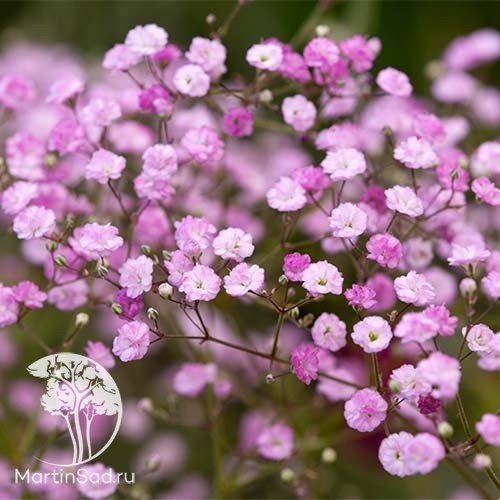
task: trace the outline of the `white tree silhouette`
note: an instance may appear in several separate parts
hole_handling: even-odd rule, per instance
[[[121,410],[121,399],[117,388],[109,374],[98,364],[85,357],[69,353],[61,353],[42,358],[28,367],[28,372],[35,377],[47,379],[47,390],[40,400],[44,410],[54,415],[64,416],[73,445],[73,464],[80,464],[84,459],[85,447],[87,448],[86,459],[92,458],[92,449],[90,439],[90,428],[95,415],[115,415]],[[84,444],[80,415],[85,415],[85,427],[86,441]],[[73,432],[73,424],[76,432]]]

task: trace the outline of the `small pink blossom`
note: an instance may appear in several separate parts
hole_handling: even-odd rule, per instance
[[[372,40],[368,40],[364,37],[360,35],[356,35],[345,39],[340,44],[340,48],[342,52],[350,61],[354,70],[359,73],[360,73],[370,70],[376,57],[378,52],[375,48]]]
[[[394,158],[402,163],[407,167],[413,169],[428,169],[437,166],[439,159],[433,149],[431,144],[427,140],[413,136],[412,136],[398,144],[394,151]]]
[[[303,53],[306,64],[311,67],[320,69],[323,71],[328,71],[339,59],[339,49],[336,43],[332,40],[326,37],[317,37],[310,40],[304,49]]]
[[[481,436],[486,443],[495,446],[500,447],[500,416],[491,413],[487,413],[482,416],[480,421],[476,423],[475,427],[477,431]]]
[[[491,180],[486,177],[479,177],[481,178],[474,179],[471,185],[471,189],[478,199],[487,204],[494,206],[500,206],[500,190]]]
[[[38,206],[31,206],[24,209],[15,216],[13,223],[13,229],[19,239],[29,239],[38,238],[52,234],[56,229],[56,218],[54,212],[50,209]]]
[[[193,269],[194,265],[193,261],[184,255],[181,250],[176,250],[171,254],[170,259],[164,261],[164,265],[168,272],[168,283],[175,287],[179,287],[182,282],[185,273]]]
[[[306,192],[302,186],[296,181],[289,177],[281,177],[270,190],[266,194],[267,201],[270,207],[278,211],[282,212],[297,211],[304,207],[307,203]]]
[[[342,348],[347,344],[346,337],[347,332],[346,325],[337,315],[330,313],[322,313],[315,321],[311,329],[311,333],[314,343],[318,346],[332,352],[336,352]]]
[[[469,266],[473,266],[479,263],[485,262],[491,253],[490,251],[477,244],[472,244],[464,246],[453,243],[450,257],[448,259],[448,263],[453,266],[462,266],[466,268]]]
[[[482,288],[485,294],[492,299],[496,299],[500,298],[500,271],[494,271],[489,272],[486,276],[482,278],[481,283]]]
[[[264,283],[264,269],[256,265],[249,265],[245,263],[240,263],[232,269],[228,275],[224,277],[224,288],[228,294],[235,297],[242,296],[251,291],[257,293],[258,293],[262,290]]]
[[[371,432],[386,419],[388,404],[378,392],[371,389],[367,388],[358,391],[345,403],[344,410],[344,416],[348,426],[360,432]]]
[[[375,299],[376,295],[376,291],[368,286],[364,286],[357,284],[353,284],[351,288],[347,289],[344,294],[350,306],[359,308],[368,309],[377,303]]]
[[[217,375],[217,366],[212,363],[205,364],[201,363],[189,362],[182,364],[176,373],[172,382],[172,387],[176,393],[185,396],[194,397],[199,396],[207,385],[215,382]]]
[[[122,111],[118,101],[110,97],[99,97],[91,100],[81,111],[81,119],[83,123],[98,127],[108,127],[114,121],[122,116]]]
[[[116,44],[106,52],[102,64],[105,69],[117,71],[126,71],[128,70],[140,62],[142,55],[132,50],[126,44]]]
[[[219,256],[225,260],[233,260],[239,263],[253,254],[255,248],[252,241],[252,237],[249,233],[245,233],[241,228],[228,228],[227,229],[221,230],[214,239],[212,243],[215,255]]]
[[[348,180],[360,174],[365,172],[367,167],[364,155],[359,151],[353,148],[340,148],[336,150],[327,152],[326,158],[322,161],[321,166],[326,173],[329,174],[333,181],[343,181]]]
[[[70,311],[76,309],[85,305],[88,301],[89,287],[86,281],[82,279],[83,280],[71,281],[60,285],[50,289],[48,292],[48,302],[62,311]]]
[[[20,75],[12,74],[8,74],[0,77],[0,103],[6,108],[15,110],[26,106],[36,98],[36,88],[33,81]]]
[[[16,323],[18,319],[19,307],[14,294],[12,288],[6,287],[0,283],[0,328]]]
[[[156,178],[169,179],[176,172],[178,167],[177,156],[175,150],[171,145],[163,144],[156,144],[146,149],[142,156],[143,164],[142,168],[144,173],[152,176]]]
[[[336,295],[342,294],[343,276],[338,270],[337,267],[326,261],[320,261],[318,262],[312,263],[304,270],[302,275],[303,287],[313,296],[330,293]]]
[[[272,71],[276,71],[281,65],[283,58],[283,53],[282,49],[278,44],[271,43],[254,44],[247,52],[246,57],[246,61],[252,66],[258,69]]]
[[[12,288],[12,290],[15,300],[20,303],[31,309],[38,309],[42,308],[47,298],[47,294],[41,290],[36,284],[30,281],[22,281]]]
[[[285,255],[283,262],[283,271],[285,275],[290,281],[296,282],[302,280],[303,271],[308,267],[311,262],[310,256],[306,254],[301,254],[296,252],[289,254]]]
[[[193,64],[197,64],[208,74],[213,78],[217,78],[223,74],[226,70],[225,64],[226,56],[226,47],[217,39],[212,39],[200,37],[194,37],[191,42],[189,49],[184,56]]]
[[[85,349],[86,356],[95,361],[108,370],[112,369],[115,365],[115,360],[109,348],[101,342],[88,341],[84,349]]]
[[[1,195],[1,207],[4,212],[9,215],[15,215],[21,211],[38,195],[39,191],[37,184],[23,181],[16,181],[6,189],[5,189]]]
[[[435,293],[434,288],[427,280],[424,275],[416,273],[415,271],[411,271],[405,276],[400,276],[394,280],[394,288],[397,296],[400,301],[418,306],[429,304],[435,299]]]
[[[47,103],[53,103],[62,104],[66,101],[75,97],[83,91],[84,87],[84,83],[81,79],[74,77],[67,77],[55,81],[51,86],[49,90],[49,93],[46,99]]]
[[[141,110],[150,112],[162,117],[169,117],[173,110],[173,103],[172,98],[168,90],[163,86],[159,84],[155,84],[143,89],[138,96],[138,102]]]
[[[44,159],[46,151],[44,143],[40,139],[29,133],[20,131],[5,140],[5,150],[8,169],[11,175],[20,179],[31,181],[36,181],[41,180],[45,177],[44,168]]]
[[[316,109],[313,103],[307,99],[302,95],[299,94],[294,96],[285,98],[282,104],[282,110],[284,121],[298,132],[305,132],[314,126],[317,113]]]
[[[416,435],[406,444],[404,452],[407,472],[409,475],[416,474],[427,474],[436,469],[440,462],[445,457],[446,453],[445,449],[440,439],[434,435],[429,433],[421,433]]]
[[[413,365],[405,364],[392,371],[389,381],[391,389],[399,395],[411,402],[416,402],[421,394],[429,394],[431,387],[428,383],[422,381],[418,376],[417,370]]]
[[[390,234],[386,233],[384,234],[378,234],[371,236],[366,245],[368,252],[367,258],[373,260],[383,267],[393,268],[397,267],[403,255],[403,252],[401,244],[398,239]]]
[[[374,353],[382,351],[388,347],[391,341],[393,335],[389,324],[386,320],[379,316],[368,316],[354,325],[351,337],[354,343],[360,346],[366,353]]]
[[[162,49],[167,45],[168,39],[168,34],[164,29],[154,24],[148,24],[143,26],[137,26],[128,32],[125,41],[125,45],[134,52],[143,56],[149,56],[154,54]]]
[[[376,81],[377,85],[384,91],[389,94],[401,97],[407,97],[411,95],[413,88],[407,75],[400,71],[390,67],[388,67],[380,71],[377,76]]]
[[[308,343],[302,343],[294,348],[291,352],[290,361],[293,373],[296,375],[299,380],[308,385],[314,380],[316,380],[318,376],[319,365],[318,354],[319,349],[314,344]]]
[[[413,436],[409,433],[402,430],[401,432],[392,434],[382,440],[378,453],[379,459],[383,467],[389,474],[401,477],[407,476],[409,474],[408,470],[406,452],[407,445],[413,440]]]
[[[291,178],[296,181],[307,191],[313,192],[314,191],[320,191],[326,188],[330,185],[330,181],[321,168],[313,166],[308,166],[304,167],[298,167],[292,171]]]
[[[210,301],[216,298],[220,290],[222,280],[220,278],[210,267],[200,264],[196,264],[193,269],[185,273],[181,284],[179,287],[179,291],[185,293],[187,300],[191,302],[198,301]]]
[[[293,430],[288,426],[282,423],[278,423],[264,428],[257,438],[256,442],[258,453],[264,458],[277,461],[289,458],[292,454],[294,446],[294,437]]]
[[[183,137],[181,141],[182,146],[187,150],[193,161],[197,162],[207,168],[213,168],[222,158],[224,154],[224,143],[219,137],[216,130],[207,126],[189,129]]]
[[[480,323],[473,325],[469,330],[466,326],[462,330],[462,335],[466,338],[467,344],[470,350],[477,353],[487,353],[490,349],[490,344],[495,334],[488,326]]]
[[[120,285],[126,289],[127,296],[131,298],[135,298],[152,289],[153,260],[143,255],[136,258],[129,258],[119,269],[120,276],[119,281]]]
[[[101,184],[106,184],[111,180],[115,180],[120,178],[126,165],[126,161],[124,157],[115,154],[110,151],[103,149],[99,149],[98,151],[94,152],[89,163],[85,166],[85,177],[89,180],[95,180]]]
[[[138,321],[132,321],[124,324],[118,329],[118,335],[114,338],[112,351],[114,355],[119,357],[123,362],[127,362],[142,359],[146,354],[150,344],[150,336],[148,324]]]
[[[423,214],[424,210],[423,204],[422,202],[410,187],[396,185],[396,186],[385,190],[386,202],[388,209],[413,217],[417,217]]]
[[[124,319],[131,320],[135,318],[144,308],[144,304],[142,300],[142,294],[134,298],[128,297],[126,289],[120,289],[115,296],[115,303],[119,305],[121,309],[120,317]]]
[[[252,113],[248,108],[242,107],[234,107],[225,112],[224,114],[221,125],[224,132],[229,135],[235,137],[246,137],[252,135],[254,126],[254,117]]]
[[[333,209],[329,218],[329,225],[332,230],[333,236],[341,238],[353,238],[362,234],[366,230],[367,226],[368,217],[366,213],[355,205],[351,203],[343,203],[334,209]]]
[[[201,97],[206,95],[210,87],[210,77],[205,73],[201,67],[195,64],[186,64],[177,70],[174,76],[173,81],[175,88],[179,93],[193,97]]]
[[[75,252],[91,260],[94,260],[100,257],[105,257],[123,246],[124,240],[119,234],[118,228],[109,224],[101,225],[97,223],[90,223],[74,229],[73,237],[70,237],[68,241]]]
[[[175,240],[180,250],[187,256],[197,256],[211,245],[217,229],[203,217],[198,218],[188,215],[179,221],[175,222]]]
[[[451,357],[440,352],[433,352],[428,357],[420,361],[417,366],[417,377],[424,383],[429,384],[432,389],[430,393],[434,398],[439,399],[452,400],[458,392],[459,385],[461,377],[461,370],[459,361],[455,358]]]

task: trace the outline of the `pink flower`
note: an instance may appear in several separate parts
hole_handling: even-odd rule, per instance
[[[435,297],[435,292],[433,287],[427,280],[424,275],[416,273],[415,271],[411,271],[405,276],[400,276],[394,280],[394,288],[397,296],[400,301],[420,306],[431,303]]]
[[[78,280],[76,281],[72,281],[50,289],[48,293],[48,302],[62,311],[70,311],[82,306],[88,302],[89,287],[85,280]]]
[[[329,225],[332,231],[333,236],[341,238],[352,238],[361,235],[366,230],[368,218],[366,213],[355,205],[351,203],[343,203],[334,209],[333,209],[329,218]]]
[[[11,175],[20,179],[32,181],[42,180],[45,176],[43,167],[46,150],[43,142],[33,135],[26,132],[19,132],[9,137],[5,142],[5,150],[8,169]]]
[[[432,85],[432,93],[437,100],[446,103],[467,103],[472,99],[477,90],[478,82],[472,76],[467,73],[459,71],[450,71],[444,73],[435,80]]]
[[[85,179],[94,180],[101,184],[105,184],[112,180],[120,178],[126,165],[126,161],[124,157],[115,154],[110,151],[103,149],[99,149],[98,151],[94,152],[89,163],[85,166]]]
[[[313,103],[305,98],[303,95],[298,94],[292,97],[288,97],[283,100],[282,107],[282,111],[285,122],[298,132],[304,132],[313,127],[316,119],[317,112]]]
[[[225,133],[234,137],[246,137],[252,135],[254,124],[254,117],[252,113],[248,108],[242,107],[234,107],[225,112],[221,122],[222,129]]]
[[[164,48],[168,41],[168,34],[164,29],[154,24],[149,24],[142,26],[137,26],[128,32],[125,41],[125,45],[134,52],[143,56],[149,56],[154,54]]]
[[[439,324],[423,313],[409,312],[403,316],[397,325],[394,331],[395,336],[402,339],[403,344],[410,342],[416,342],[421,344],[433,338],[438,335]]]
[[[33,81],[20,75],[11,74],[0,77],[0,103],[6,108],[15,110],[26,106],[36,98],[36,88]]]
[[[401,97],[407,97],[411,95],[413,89],[408,77],[405,73],[390,67],[388,67],[380,71],[377,76],[376,81],[377,85],[383,90],[389,94]]]
[[[396,296],[393,285],[393,282],[391,278],[385,274],[380,272],[373,274],[375,275],[367,280],[366,285],[375,291],[375,296],[376,304],[369,307],[370,310],[376,312],[383,311],[393,306],[396,300]]]
[[[126,289],[127,296],[131,298],[135,298],[152,289],[153,260],[143,255],[136,258],[128,258],[125,262],[119,269],[120,276],[119,281],[120,285]]]
[[[199,264],[196,264],[193,269],[185,273],[181,284],[179,287],[179,291],[185,293],[187,300],[191,302],[198,301],[211,301],[217,296],[220,290],[222,280],[220,278],[210,267]]]
[[[100,257],[105,257],[123,246],[124,240],[119,234],[118,228],[109,224],[101,225],[97,223],[91,223],[75,229],[72,237],[68,241],[77,254],[82,255],[90,260],[94,260]]]
[[[407,474],[427,474],[435,469],[446,454],[445,449],[439,438],[429,433],[421,433],[416,435],[406,444],[404,452],[406,465]]]
[[[344,416],[348,426],[360,432],[368,432],[372,431],[381,423],[386,419],[388,404],[378,392],[368,388],[366,388],[355,392],[350,399],[346,401],[344,408]]]
[[[486,177],[479,177],[481,178],[474,179],[471,185],[471,189],[478,199],[490,205],[495,206],[500,206],[500,189],[496,187],[494,183]]]
[[[75,97],[83,91],[84,87],[84,83],[81,79],[74,77],[67,77],[55,81],[51,86],[46,101],[48,103],[53,103],[62,104],[66,101]]]
[[[80,477],[79,471],[81,470],[85,473],[82,476],[87,480],[76,481],[77,488],[80,493],[87,498],[94,499],[101,499],[109,497],[115,493],[119,484],[119,480],[114,470],[101,463],[93,463],[91,464],[87,464],[81,469],[77,471],[78,477]]]
[[[301,254],[297,252],[293,252],[295,253],[285,255],[283,263],[283,271],[285,275],[290,281],[296,282],[302,280],[303,271],[308,267],[311,262],[310,256],[306,254]]]
[[[343,277],[342,275],[335,266],[326,261],[318,261],[320,262],[311,263],[303,272],[302,278],[303,286],[312,296],[316,296],[329,293],[337,295],[342,294]]]
[[[308,385],[310,384],[312,380],[316,380],[318,376],[319,364],[318,356],[319,348],[310,343],[303,343],[293,348],[291,352],[290,361],[292,370],[299,380]]]
[[[290,457],[292,455],[294,444],[294,437],[293,430],[288,426],[282,423],[278,423],[265,428],[264,428],[257,438],[256,443],[258,453],[263,457],[270,460],[283,460]]]
[[[173,286],[178,287],[182,282],[185,273],[193,269],[194,265],[193,261],[184,255],[181,250],[176,250],[171,254],[170,259],[164,261],[164,265],[168,272],[168,282]]]
[[[117,293],[115,297],[115,303],[119,305],[121,309],[120,317],[124,319],[131,320],[135,318],[144,307],[144,304],[142,300],[142,294],[134,298],[128,297],[126,289],[120,289]]]
[[[242,296],[246,294],[250,291],[257,293],[262,290],[264,283],[264,269],[256,265],[249,265],[245,263],[240,263],[232,269],[228,275],[224,277],[224,287],[229,296]]]
[[[101,342],[88,341],[84,349],[87,356],[98,363],[107,370],[112,369],[115,365],[115,360],[112,355],[111,350],[105,345]]]
[[[462,266],[466,268],[483,262],[487,260],[491,253],[490,251],[477,244],[472,244],[464,246],[453,243],[450,257],[448,259],[448,263],[453,266]]]
[[[360,174],[365,172],[367,167],[364,155],[359,151],[353,148],[339,148],[334,151],[327,152],[326,158],[322,161],[321,166],[326,173],[329,174],[333,181],[343,181],[348,180]]]
[[[178,166],[177,159],[177,155],[174,149],[171,145],[163,144],[156,144],[146,149],[142,155],[143,165],[142,169],[145,174],[150,175],[156,178],[169,179],[177,170]]]
[[[281,177],[270,190],[266,194],[267,201],[270,207],[278,211],[282,212],[297,211],[304,207],[307,203],[306,192],[298,182],[288,177]]]
[[[483,289],[486,295],[492,299],[496,299],[500,298],[500,271],[490,271],[486,276],[482,278],[481,283]]]
[[[451,357],[440,352],[435,352],[419,362],[417,366],[417,376],[423,383],[427,383],[432,389],[430,393],[432,397],[439,399],[452,400],[458,392],[459,384],[461,376],[461,370],[459,361],[455,358]]]
[[[500,168],[499,164],[500,156],[500,142],[496,141],[488,141],[481,144],[473,154],[470,161],[471,170],[475,176],[489,176],[500,173]]]
[[[380,265],[384,267],[393,268],[397,267],[403,255],[402,246],[398,239],[387,233],[383,234],[378,234],[371,236],[366,245],[368,252],[367,258],[375,261]]]
[[[334,41],[326,37],[317,37],[310,40],[304,49],[303,53],[306,64],[311,67],[320,69],[326,72],[339,60],[339,49]]]
[[[178,394],[185,396],[194,397],[199,396],[206,386],[205,385],[215,383],[217,375],[217,369],[216,365],[212,363],[205,364],[201,363],[190,362],[186,363],[183,363],[176,373],[172,382],[173,390]]]
[[[377,303],[375,299],[376,295],[376,291],[368,286],[362,286],[358,284],[354,284],[351,288],[346,290],[344,294],[350,306],[368,309]]]
[[[389,209],[413,217],[417,217],[423,214],[424,210],[423,204],[422,202],[411,188],[397,185],[393,187],[385,190],[386,204]]]
[[[114,121],[122,116],[122,111],[118,101],[110,97],[93,98],[81,111],[81,119],[83,123],[98,127],[108,127]]]
[[[490,345],[493,338],[495,334],[487,325],[481,324],[475,324],[469,330],[466,326],[462,330],[462,335],[466,338],[469,349],[474,352],[481,353],[487,353],[490,349]]]
[[[38,194],[38,186],[34,183],[22,181],[16,181],[3,191],[1,198],[1,207],[4,212],[9,215],[15,215],[24,209]]]
[[[246,57],[246,61],[252,66],[258,69],[272,71],[276,71],[281,65],[283,58],[283,52],[280,46],[274,43],[254,44],[247,52]]]
[[[38,206],[31,206],[24,209],[15,216],[13,223],[13,229],[19,239],[29,239],[38,238],[49,235],[56,230],[56,220],[54,212],[50,209]]]
[[[431,113],[423,112],[416,115],[413,120],[413,130],[416,136],[431,142],[437,141],[436,142],[443,140],[445,136],[445,131],[443,121],[433,114]]]
[[[43,305],[47,298],[47,294],[41,291],[39,287],[34,283],[30,281],[22,281],[12,288],[13,295],[16,301],[23,304],[27,307],[31,309],[39,309],[43,307]]]
[[[106,52],[102,64],[105,69],[119,71],[126,71],[139,63],[142,57],[140,54],[132,50],[126,44],[117,44]]]
[[[404,260],[410,269],[424,269],[431,263],[434,257],[433,244],[431,240],[424,240],[419,237],[408,239],[403,245]]]
[[[114,355],[119,357],[123,362],[127,362],[142,359],[147,353],[150,343],[150,339],[149,328],[147,324],[139,321],[133,321],[123,324],[118,330],[118,335],[114,338],[112,351]]]
[[[351,337],[354,343],[360,346],[366,353],[374,353],[382,351],[388,347],[392,338],[392,333],[390,325],[386,320],[379,316],[368,316],[354,325]]]
[[[486,443],[496,447],[500,446],[500,416],[491,413],[487,413],[482,416],[480,421],[476,423],[475,427],[477,431],[481,436]]]
[[[401,477],[407,476],[409,474],[407,465],[406,446],[413,440],[413,436],[409,432],[402,431],[402,432],[391,434],[382,440],[378,453],[379,459],[383,467],[389,474]]]
[[[311,329],[311,333],[314,343],[318,346],[332,352],[336,352],[342,348],[347,344],[346,337],[347,332],[345,323],[339,319],[337,315],[330,313],[322,313],[315,321]]]
[[[350,61],[354,70],[359,73],[360,73],[370,70],[378,52],[374,47],[372,41],[367,39],[360,35],[355,35],[340,42],[340,48],[342,52]]]
[[[307,191],[320,191],[326,188],[330,185],[330,181],[321,168],[313,166],[307,166],[305,167],[300,167],[296,168],[292,171],[291,178],[296,181]]]
[[[425,316],[431,319],[436,325],[439,335],[444,336],[451,336],[455,333],[455,329],[458,322],[458,318],[454,316],[451,316],[449,310],[445,306],[441,305],[431,305],[426,308],[423,312]]]
[[[225,260],[233,260],[237,262],[240,262],[252,255],[255,247],[252,242],[252,237],[249,233],[245,233],[242,229],[236,228],[228,228],[219,232],[219,234],[214,239],[212,243],[215,255],[219,256]]]
[[[197,256],[211,245],[214,235],[216,232],[216,228],[205,219],[201,217],[197,218],[188,215],[180,221],[175,222],[175,233],[174,237],[179,248],[186,256]]]
[[[178,69],[174,75],[173,81],[175,88],[179,93],[193,97],[201,97],[206,95],[210,87],[210,77],[205,73],[201,67],[195,64],[186,64]]]
[[[433,149],[431,144],[424,139],[412,136],[398,144],[394,151],[394,158],[402,163],[407,167],[413,169],[428,169],[437,166],[439,159]]]
[[[390,376],[390,384],[391,390],[411,402],[415,403],[418,399],[420,395],[429,393],[432,387],[427,383],[422,381],[418,376],[417,370],[413,365],[405,364],[393,370]]]
[[[17,322],[18,318],[19,307],[14,294],[12,288],[6,287],[0,283],[0,328],[13,324]]]
[[[185,55],[188,60],[193,64],[197,64],[208,74],[213,78],[217,78],[226,71],[225,63],[226,57],[226,47],[217,39],[211,39],[200,37],[194,37],[191,42],[188,52]]]
[[[165,87],[159,84],[155,84],[143,89],[138,96],[139,107],[144,111],[148,111],[157,114],[158,116],[167,117],[173,112],[173,104],[171,95]]]
[[[84,153],[88,148],[88,142],[86,136],[85,128],[78,123],[74,118],[60,120],[52,129],[48,138],[47,146],[50,151],[57,151],[61,156],[69,153]]]
[[[213,168],[222,158],[224,154],[224,144],[220,139],[215,129],[203,125],[202,127],[189,129],[183,137],[181,141],[182,146],[186,149],[193,160],[198,163],[208,168]]]

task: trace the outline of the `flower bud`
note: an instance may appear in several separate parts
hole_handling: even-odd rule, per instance
[[[259,101],[263,103],[268,103],[272,102],[273,98],[273,96],[272,92],[268,89],[263,89],[259,94]]]
[[[75,320],[75,325],[77,328],[81,328],[87,325],[89,321],[89,316],[87,313],[81,312],[76,315]]]
[[[334,449],[330,447],[325,447],[327,448],[324,448],[321,455],[321,459],[323,463],[330,464],[335,462],[337,458],[337,453]]]
[[[278,279],[278,283],[281,285],[286,285],[287,281],[288,283],[288,278],[283,274],[281,275],[280,275]]]
[[[66,266],[67,262],[65,257],[63,255],[59,254],[54,257],[54,261],[56,265],[57,266],[62,267]]]
[[[473,295],[476,291],[477,289],[477,285],[475,281],[471,278],[466,278],[462,279],[459,285],[460,292],[463,297],[469,296]]]
[[[50,168],[55,166],[57,162],[58,158],[57,154],[56,154],[52,152],[45,155],[45,165]]]
[[[52,253],[58,248],[58,244],[57,243],[53,241],[48,241],[46,245],[46,248],[48,252]]]
[[[98,263],[96,267],[96,272],[98,276],[103,277],[107,275],[109,270],[105,264],[106,263]]]
[[[307,313],[300,321],[301,325],[307,328],[307,327],[311,326],[314,321],[315,318],[313,314],[311,313]]]
[[[141,251],[145,256],[149,256],[152,254],[152,250],[150,246],[148,245],[141,245]]]
[[[206,20],[206,21],[208,25],[212,25],[216,22],[216,18],[215,14],[211,13],[207,15]]]
[[[155,308],[151,307],[147,309],[147,315],[150,320],[154,321],[158,320],[159,316],[159,313]]]
[[[171,259],[171,252],[167,251],[168,250],[163,250],[162,253],[162,258],[167,261],[170,261]]]
[[[280,473],[280,477],[283,482],[288,483],[292,482],[295,478],[295,474],[293,470],[290,468],[283,468]]]
[[[389,384],[388,385],[391,392],[396,393],[400,391],[401,387],[399,383],[397,381],[393,380],[389,380]]]
[[[142,411],[146,412],[147,413],[152,411],[154,407],[152,400],[149,398],[141,398],[137,403],[138,408]]]
[[[288,314],[290,318],[294,319],[298,319],[300,312],[299,307],[294,307],[294,308],[290,310]]]
[[[173,293],[173,287],[168,283],[166,282],[159,285],[158,290],[159,295],[164,299],[168,299],[172,297]]]
[[[274,375],[270,373],[266,375],[265,380],[267,384],[270,384],[274,382],[275,380]]]
[[[121,315],[123,312],[123,310],[121,306],[117,303],[113,303],[111,306],[112,311],[116,314],[119,315]]]
[[[486,454],[482,453],[479,453],[474,456],[472,463],[472,466],[476,469],[481,470],[492,466],[492,460],[490,456]]]
[[[439,423],[437,429],[440,436],[446,439],[451,438],[454,432],[454,430],[451,424],[445,421]]]
[[[147,472],[151,473],[157,471],[159,468],[161,464],[161,460],[159,456],[155,454],[153,455],[147,459],[146,464],[145,463]]]
[[[323,37],[329,34],[330,30],[329,26],[325,25],[317,25],[315,29],[316,35],[319,37]]]

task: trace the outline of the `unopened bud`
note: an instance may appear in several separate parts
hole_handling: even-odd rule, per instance
[[[482,470],[492,466],[492,460],[490,456],[486,454],[482,453],[479,453],[474,456],[473,460],[472,465],[475,469]]]
[[[75,320],[75,325],[77,328],[81,328],[87,325],[89,321],[89,316],[87,313],[81,312],[76,315]]]
[[[159,316],[159,313],[155,308],[151,307],[147,309],[147,315],[150,320],[154,321],[158,320]]]
[[[272,102],[273,98],[273,94],[272,94],[271,90],[267,89],[263,89],[259,94],[259,101],[263,103],[268,103]]]
[[[71,228],[75,226],[75,216],[72,214],[68,214],[65,219],[65,224],[66,228]]]
[[[330,27],[326,25],[317,25],[315,29],[316,35],[319,37],[323,37],[329,34],[330,30]]]
[[[473,295],[476,291],[477,289],[477,285],[474,279],[470,278],[465,278],[460,281],[459,287],[461,295],[465,297]]]
[[[98,276],[103,277],[107,275],[109,271],[109,270],[105,264],[106,263],[98,263],[96,267],[96,272]]]
[[[469,165],[469,161],[467,157],[464,156],[459,158],[458,163],[459,166],[466,169]]]
[[[167,261],[170,261],[172,256],[171,252],[167,251],[168,250],[163,250],[162,253],[162,258]]]
[[[300,313],[299,307],[295,307],[289,311],[289,317],[293,319],[297,319],[299,317]]]
[[[444,71],[444,67],[442,63],[437,60],[433,60],[435,61],[430,61],[425,67],[425,72],[426,76],[432,80],[436,79],[437,78],[442,75]]]
[[[48,252],[52,253],[58,248],[58,244],[57,243],[53,241],[49,241],[48,243],[47,241],[46,248]]]
[[[149,398],[142,398],[138,401],[137,405],[140,410],[144,412],[148,413],[152,411],[154,407],[152,400]]]
[[[337,453],[334,449],[330,447],[325,447],[327,448],[324,448],[321,455],[321,459],[323,463],[327,463],[329,464],[334,463],[337,459]]]
[[[65,257],[63,255],[59,254],[54,257],[54,261],[57,266],[62,267],[66,266],[67,262]]]
[[[58,158],[57,154],[51,152],[51,153],[46,154],[45,159],[45,165],[50,168],[55,166],[58,160]]]
[[[293,470],[290,468],[283,468],[280,473],[280,477],[283,482],[288,483],[292,482],[295,478],[295,474]]]
[[[300,321],[302,325],[303,326],[307,328],[308,327],[313,323],[315,318],[313,314],[312,313],[308,313]]]
[[[141,248],[141,252],[146,256],[150,256],[152,254],[152,250],[150,246],[148,245],[142,245]]]
[[[275,380],[274,375],[270,373],[266,375],[265,380],[267,384],[272,384]]]
[[[450,438],[453,436],[454,430],[451,424],[445,421],[438,423],[438,427],[437,429],[440,436],[446,439]]]
[[[213,25],[216,21],[216,15],[212,13],[211,13],[207,15],[206,20],[207,24],[209,25]]]
[[[172,297],[173,293],[173,287],[168,283],[166,282],[159,285],[158,290],[159,295],[164,299],[168,299]]]
[[[159,468],[161,464],[161,460],[159,456],[155,454],[150,457],[146,462],[146,468],[147,472],[151,473],[157,471]]]
[[[116,303],[113,303],[111,306],[112,311],[116,314],[119,315],[121,315],[123,312],[123,310],[120,304]]]
[[[281,275],[280,275],[278,279],[278,283],[281,285],[286,285],[287,281],[288,283],[288,278],[283,274]]]
[[[391,392],[396,393],[400,391],[401,387],[401,385],[396,381],[392,379],[390,380],[388,385]]]

